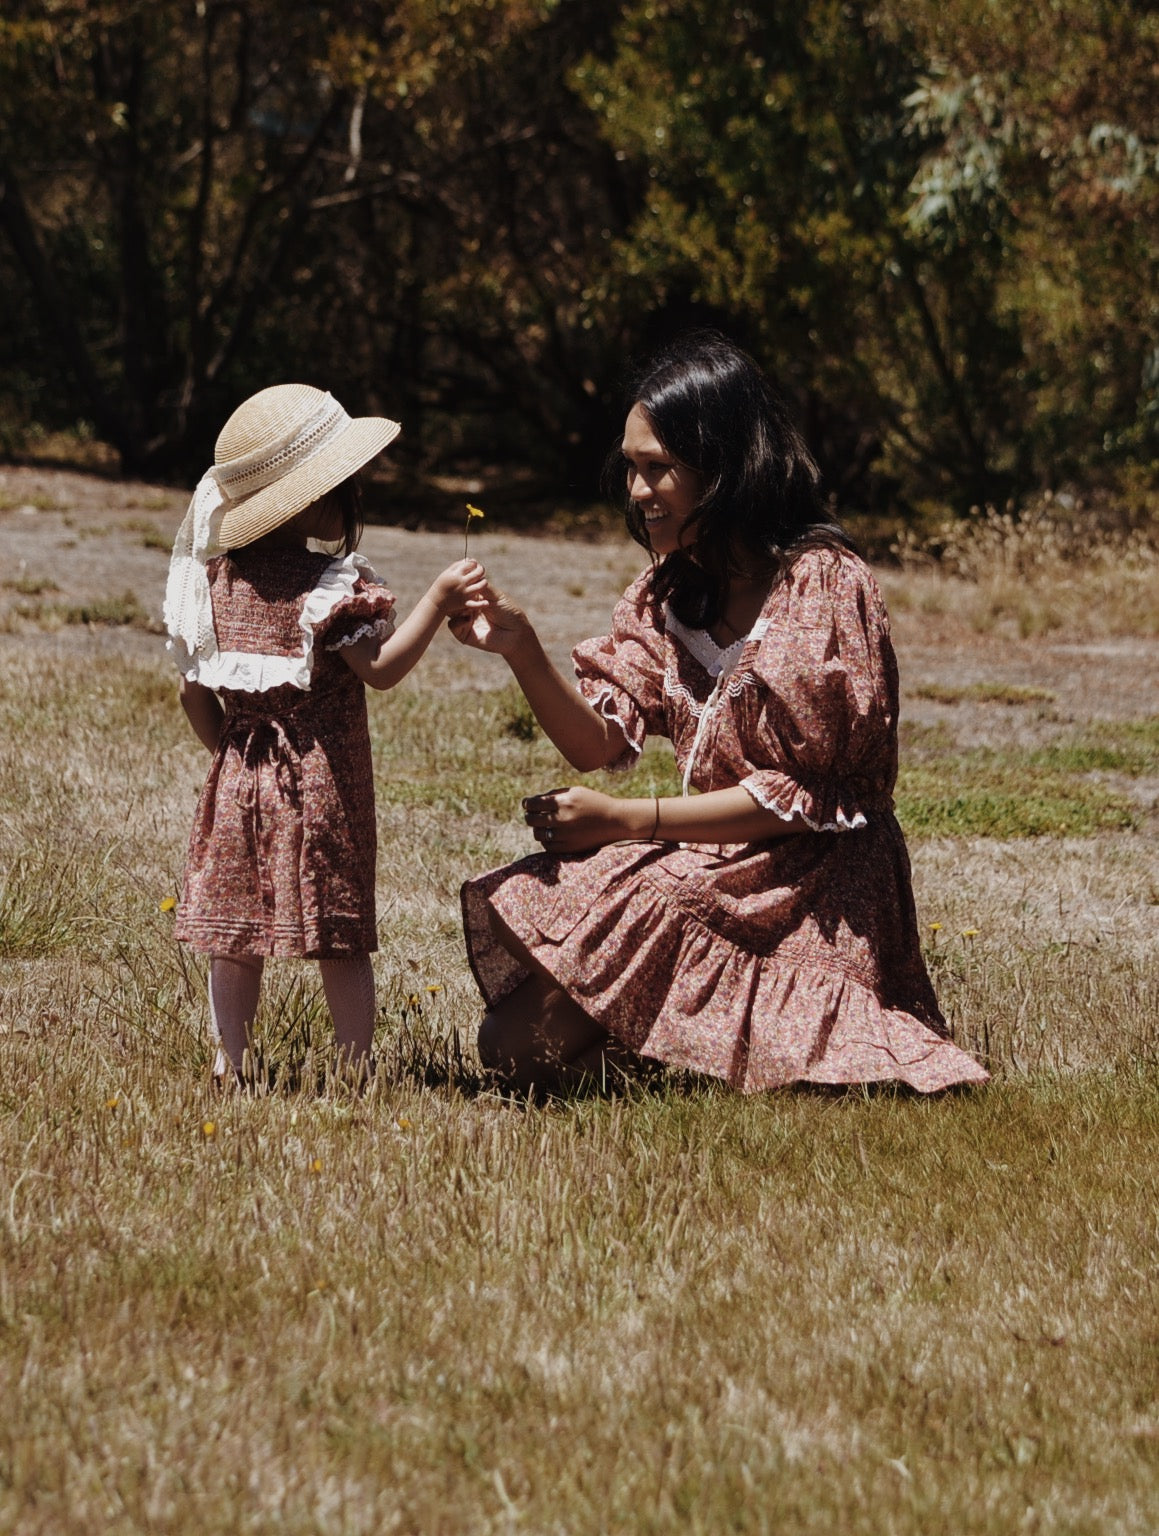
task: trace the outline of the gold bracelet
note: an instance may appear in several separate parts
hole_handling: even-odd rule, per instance
[[[653,826],[650,835],[649,840],[656,840],[656,837],[659,825],[660,814],[659,801],[658,797],[654,796],[654,806],[655,810]]]

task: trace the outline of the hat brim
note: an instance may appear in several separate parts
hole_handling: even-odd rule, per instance
[[[240,548],[283,525],[370,462],[400,434],[400,424],[385,417],[354,418],[306,462],[291,470],[270,485],[228,504],[221,520],[217,541],[222,549]]]

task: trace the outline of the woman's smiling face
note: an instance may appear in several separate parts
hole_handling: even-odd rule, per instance
[[[627,463],[627,491],[643,517],[650,547],[659,557],[669,554],[682,547],[686,522],[700,502],[703,490],[702,478],[698,472],[679,462],[660,442],[646,414],[639,405],[634,405],[627,416],[622,446],[623,455]]]

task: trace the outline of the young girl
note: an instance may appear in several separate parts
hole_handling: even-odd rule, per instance
[[[235,410],[217,440],[214,466],[201,480],[175,542],[164,608],[170,648],[181,671],[180,697],[192,729],[214,757],[195,813],[176,937],[210,956],[209,998],[219,1049],[214,1075],[243,1074],[266,956],[317,957],[341,1057],[357,1071],[370,1058],[375,1008],[370,952],[376,949],[375,904],[376,829],[365,686],[390,689],[412,669],[444,620],[471,607],[485,584],[485,572],[475,560],[458,561],[437,578],[408,618],[395,629],[394,598],[355,549],[362,529],[357,473],[397,436],[400,425],[383,418],[352,419],[329,394],[291,383],[262,390]],[[309,549],[310,538],[345,547],[337,556]]]

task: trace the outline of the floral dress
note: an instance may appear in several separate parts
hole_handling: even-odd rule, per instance
[[[365,688],[339,653],[365,635],[392,632],[394,599],[361,555],[336,558],[297,547],[245,547],[210,562],[208,572],[218,650],[189,675],[219,692],[225,714],[219,742],[197,806],[177,921],[177,937],[200,951],[218,955],[333,957],[371,952],[377,948],[375,901],[376,827]]]
[[[868,568],[854,555],[827,550],[805,553],[772,591],[752,632],[725,651],[705,632],[688,629],[652,595],[649,572],[634,581],[615,609],[611,635],[579,645],[574,654],[580,689],[594,707],[621,727],[626,746],[615,767],[631,767],[649,733],[669,737],[688,793],[741,785],[759,805],[815,830],[779,840],[726,845],[620,842],[584,855],[536,855],[468,882],[462,892],[469,958],[484,999],[493,1008],[527,973],[495,939],[487,915],[491,906],[571,999],[634,1051],[753,1092],[799,1081],[836,1085],[894,1078],[925,1092],[988,1078],[981,1065],[950,1041],[921,956],[907,852],[891,801],[897,770],[898,677],[883,600]]]

